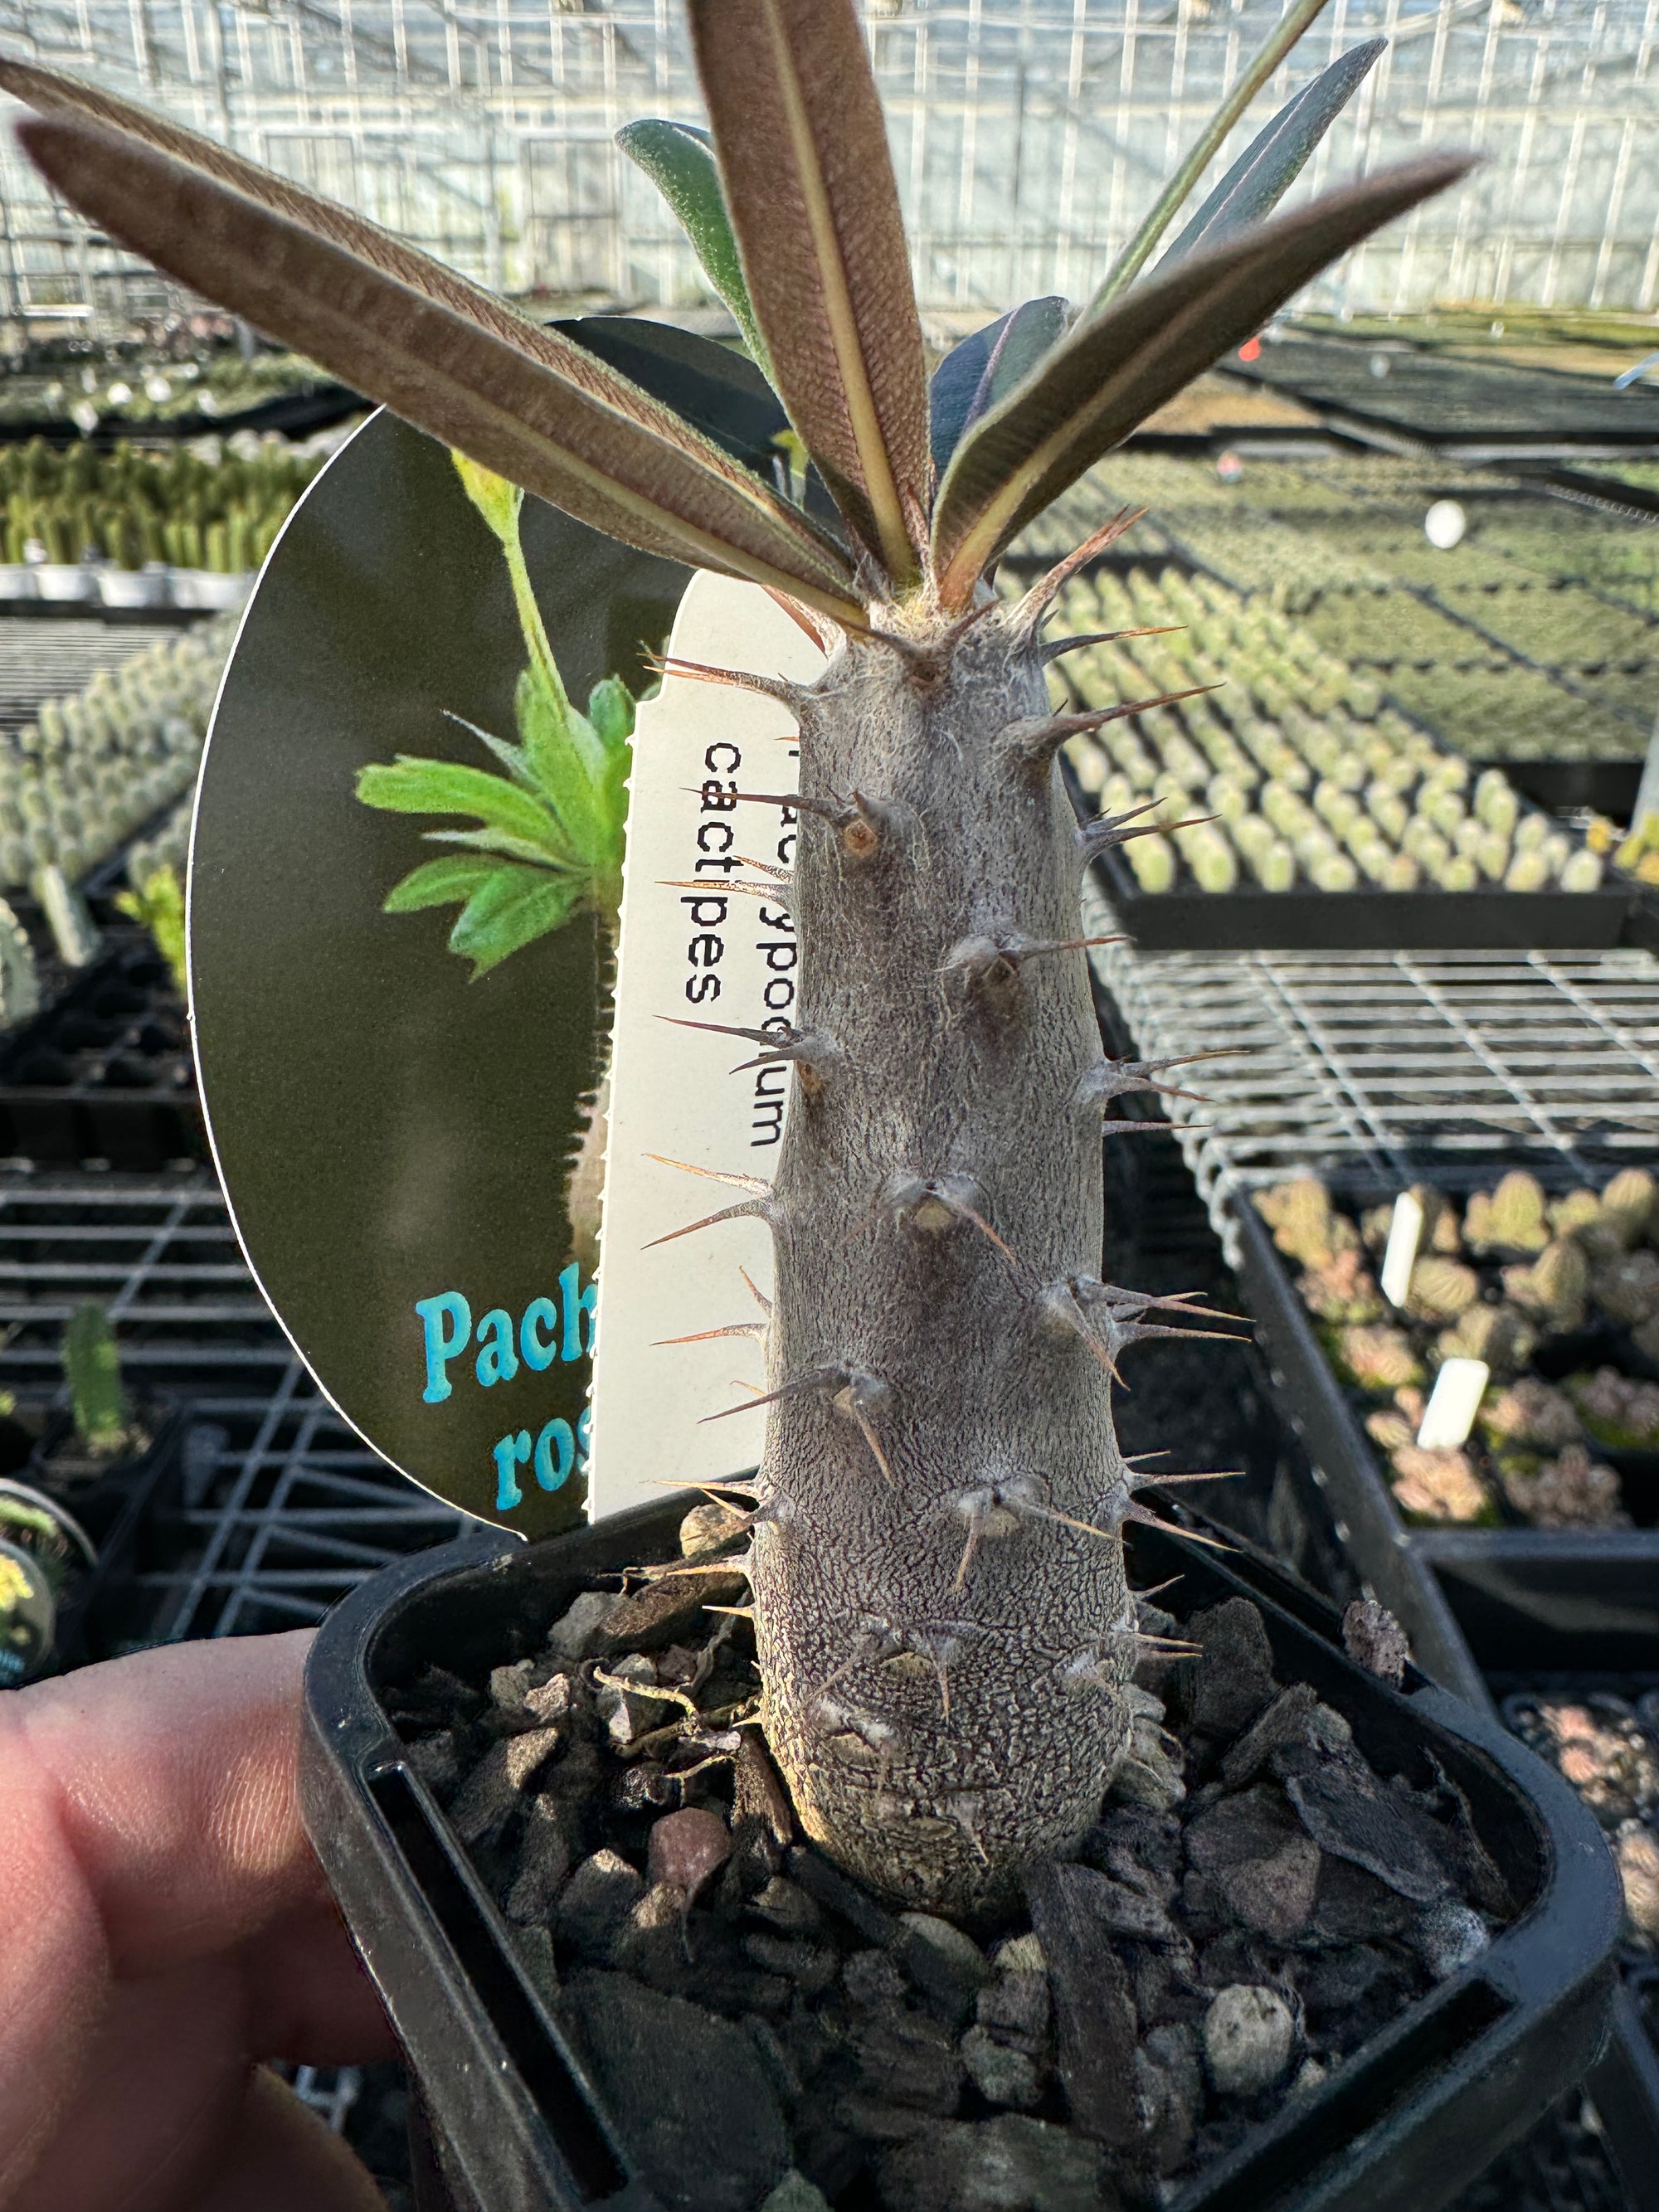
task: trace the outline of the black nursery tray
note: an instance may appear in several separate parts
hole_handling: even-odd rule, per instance
[[[471,1671],[535,1640],[581,1587],[673,1542],[684,1496],[526,1548],[491,1534],[385,1572],[346,1600],[321,1630],[308,1667],[300,1789],[307,1826],[405,2050],[431,2124],[448,2200],[459,2212],[663,2211],[629,2163],[561,2033],[518,1961],[510,1930],[424,1784],[412,1772],[380,1694],[427,1662]],[[1243,1595],[1261,1607],[1279,1672],[1307,1681],[1348,1717],[1368,1757],[1426,1777],[1431,1754],[1465,1791],[1480,1833],[1522,1903],[1519,1916],[1477,1960],[1416,2002],[1320,2085],[1169,2197],[1166,2212],[1435,2212],[1582,2075],[1601,2040],[1618,1907],[1612,1866],[1588,1816],[1567,1788],[1495,1723],[1414,1674],[1395,1692],[1346,1657],[1331,1608],[1261,1555],[1237,1550],[1221,1559],[1176,1534],[1136,1528],[1130,1550],[1137,1584],[1181,1577],[1183,1598],[1196,1607]]]
[[[1626,1705],[1659,1693],[1659,1581],[1643,1560],[1497,1554],[1464,1534],[1435,1536],[1424,1553],[1437,1591],[1449,1607],[1490,1698],[1512,1721],[1517,1700],[1538,1696],[1566,1697],[1577,1702],[1610,1693]],[[1630,1942],[1621,1953],[1622,1987],[1615,1996],[1613,2039],[1589,2084],[1636,2212],[1659,2208],[1659,1949]],[[1659,1814],[1650,1814],[1646,1825],[1659,1827]]]
[[[1356,1568],[1405,1626],[1419,1661],[1433,1677],[1477,1701],[1485,1698],[1483,1678],[1453,1613],[1425,1563],[1450,1544],[1462,1557],[1491,1559],[1505,1572],[1552,1563],[1580,1574],[1584,1589],[1593,1592],[1603,1576],[1630,1571],[1650,1584],[1659,1606],[1659,1486],[1653,1454],[1595,1448],[1596,1457],[1616,1466],[1629,1510],[1646,1522],[1627,1530],[1409,1525],[1402,1517],[1354,1401],[1332,1368],[1272,1235],[1252,1204],[1239,1199],[1232,1206],[1239,1233],[1238,1279],[1285,1407],[1319,1471]]]
[[[134,930],[34,1019],[0,1044],[0,1158],[20,1158],[41,1165],[68,1165],[100,1158],[117,1170],[151,1173],[175,1158],[205,1157],[207,1148],[185,1015],[162,962],[144,933]]]
[[[1302,884],[1281,893],[1246,887],[1223,893],[1206,892],[1183,873],[1168,892],[1145,892],[1121,851],[1109,849],[1093,863],[1100,883],[1117,916],[1139,947],[1146,951],[1287,950],[1331,951],[1526,950],[1547,947],[1586,951],[1608,950],[1628,940],[1641,903],[1635,885],[1614,881],[1590,892],[1512,892],[1503,890],[1326,892]],[[1066,784],[1080,821],[1089,821],[1097,811],[1066,767]]]
[[[1180,882],[1168,892],[1146,893],[1120,854],[1109,851],[1095,862],[1104,890],[1118,917],[1140,949],[1150,951],[1279,950],[1330,951],[1610,949],[1624,941],[1636,901],[1631,890],[1617,886],[1585,893],[1506,891],[1503,890],[1326,892],[1300,885],[1278,894],[1256,889],[1213,894]]]

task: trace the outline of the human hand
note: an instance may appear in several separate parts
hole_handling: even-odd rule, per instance
[[[301,1683],[309,1632],[165,1646],[0,1696],[0,2212],[384,2212],[383,2200],[351,2152],[261,2061],[356,2064],[392,2056],[394,2043],[372,1987],[352,1951],[299,1821],[295,1789]]]

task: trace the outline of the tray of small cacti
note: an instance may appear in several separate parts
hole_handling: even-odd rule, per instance
[[[319,462],[274,438],[246,441],[246,450],[209,455],[185,445],[150,451],[123,442],[105,452],[84,442],[61,451],[38,439],[0,450],[1,602],[204,608],[235,604],[245,576],[258,568]]]
[[[1522,1169],[1459,1189],[1421,1182],[1400,1190],[1305,1175],[1257,1189],[1237,1209],[1247,1291],[1304,1431],[1352,1526],[1387,1523],[1396,1545],[1401,1529],[1468,1529],[1638,1544],[1659,1568],[1659,1186],[1647,1169],[1631,1165],[1600,1184],[1553,1190]]]
[[[43,872],[54,868],[72,885],[138,836],[157,830],[193,783],[221,673],[234,635],[234,618],[225,615],[175,638],[152,642],[112,671],[100,671],[82,692],[42,704],[35,720],[12,732],[0,732],[0,893],[18,906],[20,894],[40,892]]]
[[[82,343],[43,354],[0,378],[0,439],[71,430],[84,438],[142,423],[147,434],[191,434],[210,424],[233,428],[280,405],[307,401],[339,409],[362,404],[307,361],[290,353],[261,349],[246,359],[238,347],[215,348],[185,359],[170,351],[128,343],[102,349]]]
[[[1066,678],[1079,713],[1103,718],[1067,741],[1066,761],[1079,811],[1112,817],[1141,810],[1137,834],[1098,855],[1105,890],[1127,929],[1146,949],[1612,946],[1622,938],[1634,896],[1581,835],[1524,799],[1499,767],[1477,771],[1391,704],[1377,684],[1334,657],[1284,611],[1173,563],[1097,568],[1073,580],[1054,628]]]

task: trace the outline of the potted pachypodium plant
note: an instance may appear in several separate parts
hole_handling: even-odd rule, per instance
[[[802,951],[797,1023],[765,1042],[797,1080],[775,1181],[710,1218],[758,1214],[774,1233],[765,1447],[756,1478],[687,1526],[684,1547],[712,1552],[708,1595],[746,1578],[760,1697],[710,1705],[743,1664],[733,1632],[690,1629],[679,1571],[647,1575],[642,1616],[592,1595],[490,1669],[487,1693],[426,1678],[402,1695],[422,1755],[373,1777],[380,1863],[421,1789],[449,1797],[450,1842],[474,1845],[532,1976],[607,2097],[634,2103],[651,2185],[680,2204],[823,2203],[789,2164],[779,2100],[804,2045],[765,2065],[673,1993],[692,1954],[690,1910],[715,1876],[730,1915],[768,1911],[781,1947],[733,1968],[724,2002],[775,2008],[791,1974],[893,2014],[866,2071],[906,2107],[874,2097],[882,2193],[889,2203],[1097,2203],[1103,2142],[1144,2183],[1188,2157],[1203,2095],[1223,2098],[1230,2126],[1287,2087],[1297,2027],[1288,2000],[1237,1975],[1144,2040],[1092,1870],[1070,1863],[1121,1770],[1170,1847],[1182,1785],[1137,1663],[1167,1653],[1127,1586],[1125,1533],[1155,1521],[1115,1441],[1110,1393],[1125,1349],[1190,1323],[1193,1308],[1102,1282],[1102,1115],[1174,1064],[1103,1060],[1079,928],[1079,868],[1137,826],[1121,817],[1077,833],[1054,765],[1066,737],[1104,719],[1051,710],[1042,623],[1069,578],[1121,530],[1113,520],[1021,598],[999,599],[991,579],[1011,540],[1140,421],[1374,229],[1456,179],[1462,160],[1431,156],[1267,219],[1370,57],[1346,58],[1276,119],[1148,276],[1141,273],[1172,215],[1321,2],[1292,9],[1083,312],[1033,302],[958,349],[930,386],[881,109],[852,0],[690,0],[690,23],[714,137],[655,125],[629,143],[681,207],[839,522],[744,471],[626,378],[365,222],[156,116],[30,66],[0,67],[0,84],[39,111],[22,141],[52,184],[112,235],[495,473],[632,545],[749,580],[787,602],[830,656],[811,685],[730,672],[799,717],[801,839],[789,897]],[[1205,1674],[1187,1711],[1211,1758],[1270,1709],[1300,1757],[1341,1772],[1301,1826],[1267,1784],[1255,1864],[1285,1846],[1283,1930],[1306,1924],[1324,1846],[1340,1862],[1356,1798],[1382,1790],[1337,1714],[1273,1682],[1260,1614],[1235,1599],[1189,1625]],[[1412,1873],[1373,1850],[1439,1974],[1466,1966],[1516,1901],[1484,1853],[1455,1875],[1453,1801],[1382,1819]],[[584,2200],[621,2185],[616,2154],[588,2122],[566,2144]],[[524,2103],[493,2147],[523,2179],[547,2121]],[[1036,1927],[993,1965],[967,1933],[1020,1911],[1023,1890]],[[856,2189],[862,2167],[797,2132],[798,2153],[833,2194]],[[647,1872],[595,1839],[605,1808],[649,1829]],[[696,1776],[737,1766],[729,1819],[696,1801]],[[434,2078],[425,2087],[452,2136],[472,2090]],[[867,1947],[839,1976],[825,1929],[852,1929]],[[340,1723],[331,1756],[374,1764],[356,1723]],[[508,1583],[487,1575],[473,1595],[507,1628]],[[970,2059],[959,2006],[995,1988]],[[608,1568],[600,1525],[564,1556]],[[387,1915],[358,1930],[379,1972]],[[560,2105],[556,2033],[539,2090]],[[982,2102],[951,2118],[965,2067]],[[1154,1873],[1139,1927],[1164,1923]]]
[[[792,896],[803,971],[796,1102],[771,1191],[746,1203],[775,1229],[778,1282],[768,1343],[769,1421],[752,1570],[771,1746],[808,1828],[875,1885],[937,1904],[968,1901],[1085,1825],[1127,1736],[1133,1648],[1115,1537],[1137,1486],[1112,1441],[1111,1370],[1119,1350],[1156,1324],[1101,1283],[1101,1115],[1116,1097],[1158,1085],[1158,1070],[1103,1061],[1079,933],[1079,842],[1054,759],[1079,721],[1049,708],[1042,619],[1069,576],[1119,532],[1111,521],[1021,599],[1000,602],[988,580],[1010,540],[1143,419],[1346,251],[1464,173],[1462,158],[1429,156],[1261,222],[1310,151],[1307,131],[1264,157],[1150,277],[1133,282],[1158,236],[1146,228],[1072,325],[1033,346],[1017,315],[945,420],[931,421],[925,355],[881,108],[850,0],[691,0],[690,21],[736,251],[724,275],[842,522],[839,537],[752,477],[617,373],[369,225],[157,116],[27,64],[6,64],[0,84],[39,111],[19,136],[64,196],[157,264],[504,477],[631,544],[750,580],[787,598],[834,653],[818,684],[769,686],[800,717],[802,840]],[[848,1622],[879,1614],[901,1643],[962,1613],[965,1594],[1010,1627],[951,1650],[949,1732],[862,1712],[838,1672],[858,1651]],[[842,1681],[841,1735],[865,1729],[906,1822],[872,1820],[870,1773],[824,1750],[822,1683]],[[1035,1646],[1066,1653],[1094,1717],[1031,1677]],[[1248,98],[1317,9],[1304,0],[1238,88]],[[1244,104],[1237,93],[1179,179],[1188,190]],[[1109,819],[1090,830],[1084,858],[1129,830]],[[1092,1548],[1065,1540],[1066,1521],[1103,1532]],[[1006,354],[1030,365],[1002,384]]]

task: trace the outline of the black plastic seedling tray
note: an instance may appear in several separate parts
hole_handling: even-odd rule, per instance
[[[1659,1689],[1659,1581],[1646,1561],[1631,1559],[1599,1562],[1542,1552],[1524,1555],[1495,1553],[1468,1534],[1446,1533],[1427,1541],[1420,1556],[1457,1628],[1488,1698],[1499,1705],[1520,1692],[1547,1692],[1579,1698],[1605,1691],[1631,1700]],[[1632,1946],[1624,1953],[1622,1986],[1614,1997],[1613,2035],[1589,2085],[1635,2212],[1653,2212],[1659,2204],[1659,1957]]]
[[[1327,892],[1300,884],[1281,893],[1247,888],[1214,895],[1180,880],[1169,892],[1146,893],[1120,854],[1107,852],[1094,864],[1114,910],[1139,947],[1147,951],[1275,950],[1360,951],[1610,949],[1625,941],[1636,898],[1632,890],[1616,885],[1583,893],[1507,891],[1504,890]]]
[[[1419,1662],[1437,1680],[1479,1702],[1485,1698],[1483,1676],[1435,1579],[1424,1571],[1423,1560],[1454,1543],[1462,1555],[1513,1564],[1553,1562],[1558,1571],[1577,1572],[1589,1605],[1608,1575],[1631,1573],[1648,1583],[1659,1604],[1659,1481],[1653,1480],[1653,1454],[1596,1450],[1619,1469],[1627,1504],[1654,1516],[1649,1524],[1626,1530],[1581,1530],[1499,1527],[1449,1529],[1410,1525],[1402,1518],[1355,1406],[1329,1364],[1313,1326],[1265,1224],[1247,1200],[1232,1207],[1238,1229],[1238,1279],[1261,1346],[1281,1389],[1281,1401],[1318,1469],[1354,1565],[1404,1625]]]
[[[1612,882],[1591,892],[1511,892],[1505,890],[1325,892],[1303,884],[1280,893],[1245,887],[1223,893],[1206,892],[1183,874],[1168,892],[1146,892],[1121,851],[1108,848],[1093,864],[1102,888],[1127,932],[1145,951],[1522,950],[1540,949],[1608,950],[1631,939],[1641,901],[1635,884]],[[1079,819],[1087,823],[1098,811],[1066,766],[1065,781]]]
[[[307,1671],[300,1788],[306,1826],[409,2058],[455,2212],[659,2211],[598,2106],[562,2034],[516,1961],[509,1930],[430,1794],[408,1765],[380,1693],[428,1661],[473,1673],[533,1644],[579,1588],[674,1542],[684,1497],[526,1548],[492,1532],[384,1573],[349,1597],[320,1630]],[[1131,1565],[1138,1584],[1181,1577],[1183,1598],[1198,1606],[1243,1594],[1261,1606],[1280,1674],[1307,1681],[1346,1714],[1373,1762],[1429,1779],[1431,1754],[1467,1793],[1481,1836],[1523,1907],[1482,1956],[1407,2010],[1306,2099],[1293,2104],[1168,2201],[1176,2212],[1435,2212],[1583,2075],[1602,2041],[1620,1911],[1613,1867],[1592,1820],[1565,1785],[1493,1722],[1413,1672],[1398,1693],[1360,1669],[1343,1653],[1331,1608],[1263,1558],[1242,1550],[1220,1559],[1177,1534],[1136,1529]]]
[[[206,1157],[206,1136],[194,1079],[185,1016],[164,964],[143,932],[131,932],[15,1036],[0,1043],[0,1158],[25,1159],[41,1166],[64,1166],[98,1158],[117,1170],[148,1174],[179,1158]]]

